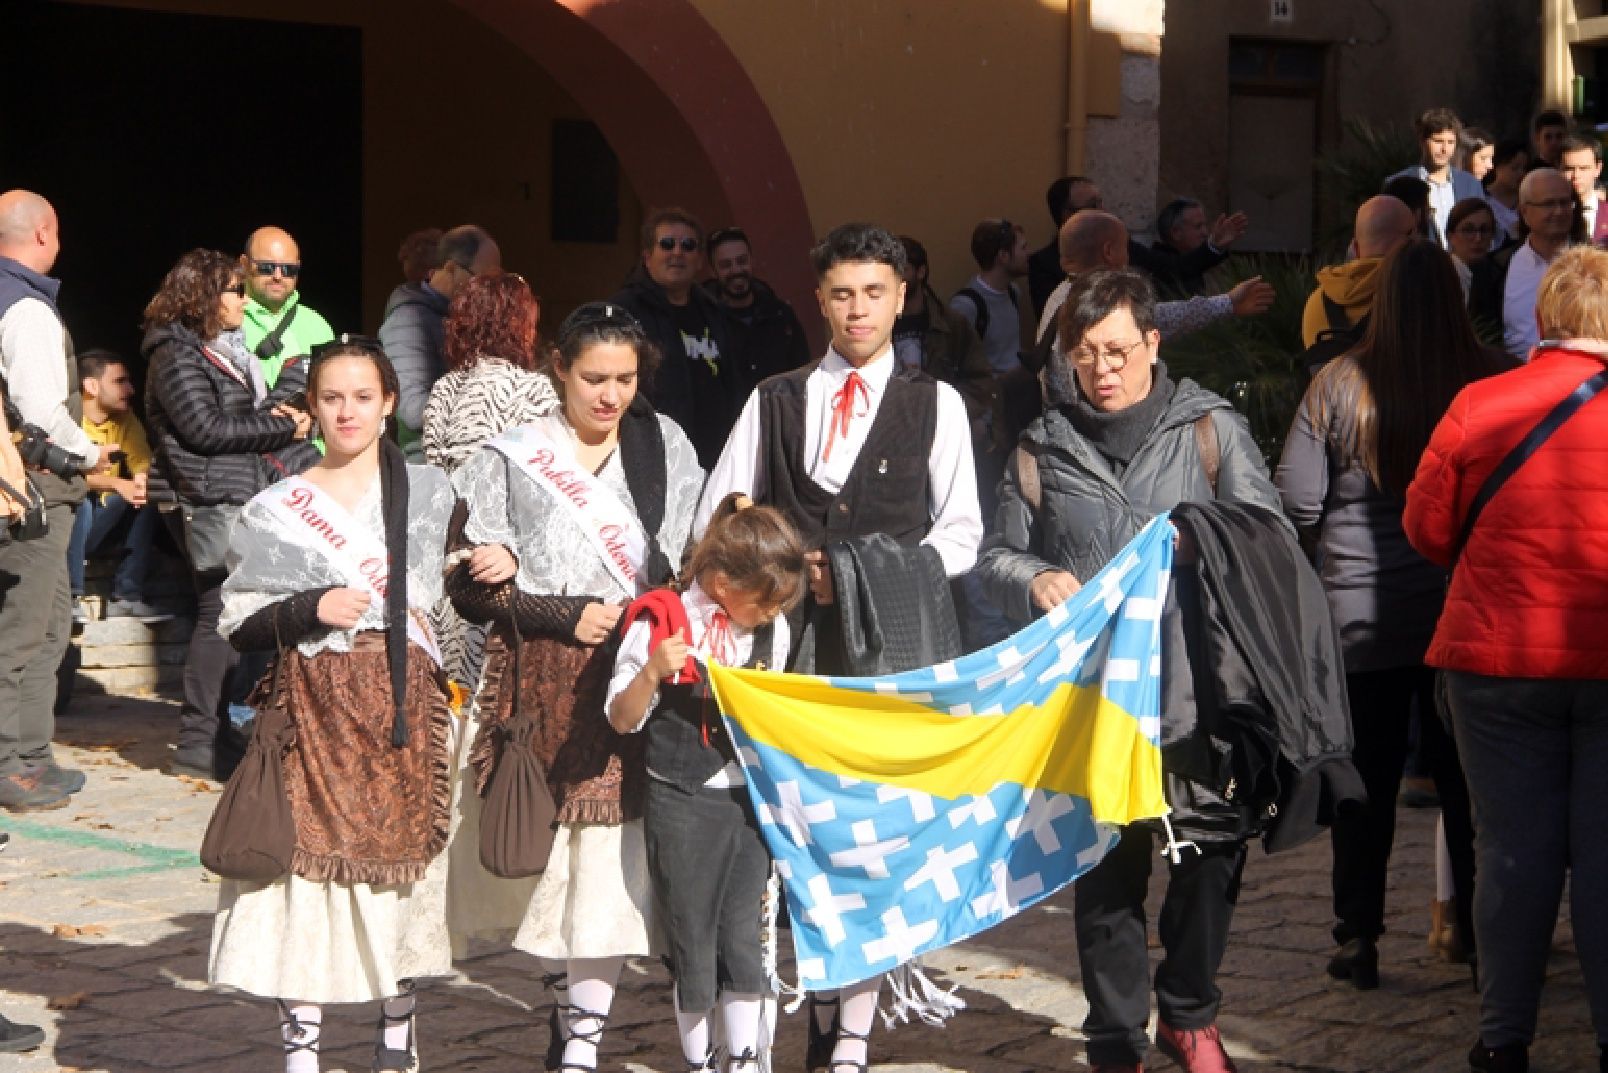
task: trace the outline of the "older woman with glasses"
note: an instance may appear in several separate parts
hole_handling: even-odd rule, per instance
[[[227,777],[238,755],[217,755],[228,725],[220,716],[225,687],[237,658],[217,629],[229,533],[240,507],[275,479],[318,459],[316,451],[276,453],[306,439],[312,421],[304,409],[305,367],[300,357],[285,362],[273,391],[268,389],[260,361],[245,346],[241,330],[245,290],[237,260],[219,252],[199,249],[182,255],[146,308],[142,353],[149,365],[145,408],[153,458],[149,481],[149,499],[163,509],[178,542],[187,553],[198,598],[197,619],[185,664],[184,695],[173,770],[208,778]]]
[[[1047,366],[1049,407],[1023,435],[1023,451],[1037,457],[1037,480],[1023,480],[1020,451],[1001,485],[996,534],[986,545],[979,566],[990,595],[1014,620],[1025,621],[1068,599],[1156,515],[1186,501],[1233,500],[1278,512],[1279,498],[1247,426],[1226,401],[1186,379],[1174,382],[1157,356],[1160,340],[1151,285],[1132,270],[1099,270],[1076,278],[1062,311],[1059,330],[1062,349]],[[1245,853],[1246,817],[1207,787],[1168,770],[1167,786],[1176,836],[1199,845],[1173,865],[1159,924],[1165,956],[1154,981],[1159,1007],[1158,1046],[1186,1071],[1233,1070],[1215,1026],[1220,995],[1214,979],[1224,953]],[[1137,823],[1126,829],[1116,848],[1076,884],[1075,925],[1089,1012],[1084,1024],[1090,1065],[1099,1071],[1139,1070],[1148,1047],[1149,985],[1144,905],[1157,828]],[[1173,674],[1189,674],[1187,655],[1175,653],[1173,666]],[[1208,472],[1210,445],[1219,456],[1215,474]]]

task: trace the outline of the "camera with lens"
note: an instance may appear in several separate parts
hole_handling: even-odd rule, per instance
[[[52,474],[64,480],[70,480],[81,473],[87,461],[85,456],[66,450],[55,443],[43,428],[25,421],[8,398],[6,404],[7,417],[15,430],[14,437],[19,455],[25,464]]]

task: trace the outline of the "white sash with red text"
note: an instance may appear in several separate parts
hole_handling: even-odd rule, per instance
[[[561,503],[592,544],[599,557],[628,594],[641,593],[649,546],[648,537],[635,513],[614,492],[560,448],[535,424],[510,429],[487,444],[504,455],[523,473]]]
[[[387,551],[380,535],[359,524],[339,502],[302,476],[294,476],[279,482],[258,498],[279,524],[280,531],[295,543],[324,557],[352,588],[366,590],[382,609],[387,594],[389,569]],[[423,611],[410,606],[407,616],[407,636],[441,666],[441,652]]]

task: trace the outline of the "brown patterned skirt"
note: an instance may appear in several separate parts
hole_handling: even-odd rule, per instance
[[[418,646],[408,646],[406,712],[410,740],[402,749],[392,746],[393,703],[383,632],[359,632],[352,653],[325,651],[308,660],[295,647],[285,651],[285,697],[297,738],[284,763],[286,788],[298,834],[291,871],[313,882],[391,885],[417,882],[446,845],[450,820],[450,779],[448,741],[451,718],[441,672]],[[257,688],[267,689],[271,674]]]
[[[483,675],[480,729],[471,754],[479,792],[484,793],[494,767],[501,739],[498,729],[514,716],[516,694],[519,702],[518,718],[534,722],[536,750],[558,809],[558,823],[617,824],[642,817],[646,781],[645,744],[641,735],[620,735],[606,718],[604,703],[616,653],[613,645],[585,646],[571,640],[542,637],[522,641],[519,682],[515,684],[510,643],[499,628],[488,636]]]

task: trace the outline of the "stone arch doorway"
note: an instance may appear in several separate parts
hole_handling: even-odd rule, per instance
[[[656,0],[647,19],[639,7],[596,0],[448,0],[527,52],[586,112],[606,136],[644,206],[681,205],[698,215],[710,229],[734,223],[744,227],[754,243],[759,271],[795,308],[818,341],[820,320],[811,313],[814,280],[805,255],[815,236],[803,191],[789,153],[765,103],[735,55],[689,0]]]

